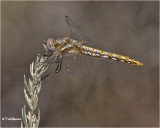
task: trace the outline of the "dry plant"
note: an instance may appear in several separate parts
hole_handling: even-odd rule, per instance
[[[40,120],[40,111],[38,107],[38,95],[40,91],[42,82],[41,79],[42,75],[48,68],[48,67],[45,62],[47,58],[43,56],[39,55],[38,55],[35,62],[32,62],[31,66],[30,64],[30,73],[32,78],[30,79],[29,77],[29,82],[27,83],[25,75],[24,76],[24,94],[27,104],[28,105],[24,105],[24,107],[22,109],[22,115],[21,128],[23,127],[28,128],[38,128]]]

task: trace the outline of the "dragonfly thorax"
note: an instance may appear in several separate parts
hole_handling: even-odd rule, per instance
[[[49,52],[53,52],[57,49],[64,53],[66,52],[70,54],[74,53],[76,52],[76,48],[81,47],[79,46],[80,44],[77,40],[71,39],[70,39],[67,37],[65,38],[60,39],[60,38],[55,40],[51,38],[49,38],[46,42],[45,41],[43,45],[46,51]]]

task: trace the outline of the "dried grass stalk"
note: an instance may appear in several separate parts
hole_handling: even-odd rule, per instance
[[[21,128],[23,127],[28,128],[28,127],[33,128],[38,128],[40,120],[40,111],[38,107],[38,95],[40,91],[42,82],[41,79],[42,75],[48,68],[48,67],[45,62],[47,58],[43,56],[39,55],[38,55],[35,62],[32,62],[31,66],[30,64],[30,68],[31,80],[29,77],[29,82],[27,83],[25,75],[24,76],[24,93],[27,104],[28,105],[24,105],[24,107],[22,109],[22,115]]]

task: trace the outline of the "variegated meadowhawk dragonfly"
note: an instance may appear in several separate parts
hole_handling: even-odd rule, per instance
[[[108,52],[93,48],[92,42],[88,39],[88,37],[84,35],[80,28],[69,16],[65,15],[65,19],[68,27],[68,36],[64,38],[55,40],[50,38],[46,41],[43,44],[44,47],[46,52],[45,56],[47,57],[48,64],[51,65],[54,63],[56,63],[58,64],[56,70],[53,72],[49,74],[42,77],[42,79],[43,79],[52,74],[58,73],[61,69],[63,57],[66,55],[73,55],[73,60],[68,67],[68,70],[73,77],[76,77],[82,75],[86,71],[87,65],[89,62],[89,61],[86,57],[86,56],[91,58],[92,57],[100,58],[110,60],[112,60],[129,64],[134,65],[139,65],[137,66],[144,65],[138,61],[127,56],[125,56],[118,54]]]

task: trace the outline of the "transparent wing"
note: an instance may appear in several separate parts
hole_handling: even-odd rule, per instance
[[[82,77],[82,76],[86,75],[91,71],[93,70],[94,64],[94,58],[90,57],[91,56],[86,56],[81,54],[77,54],[79,55],[74,56],[72,61],[69,65],[69,74],[74,78]]]
[[[93,47],[94,46],[90,39],[86,36],[85,35],[82,31],[80,27],[68,16],[66,15],[65,17],[68,28],[68,37],[74,39],[78,41],[83,42],[83,45],[85,45]]]
[[[81,55],[83,54],[75,54],[72,61],[69,65],[69,72],[70,74],[73,78],[80,77],[87,74],[87,73],[93,69],[94,65],[94,59],[89,56]],[[76,40],[80,42],[84,42],[83,43],[82,45],[86,45],[92,47],[94,47],[94,45],[88,37],[83,33],[81,29],[70,17],[66,15],[65,17],[68,28],[68,37]]]

